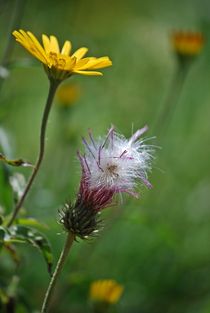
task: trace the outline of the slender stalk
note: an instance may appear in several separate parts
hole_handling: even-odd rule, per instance
[[[161,133],[163,130],[167,125],[171,118],[173,112],[179,99],[182,90],[184,85],[185,80],[189,70],[190,64],[181,65],[179,63],[174,74],[168,95],[165,101],[162,111],[158,117],[158,119],[155,126],[155,131]]]
[[[45,138],[47,123],[54,96],[56,91],[59,84],[59,81],[51,80],[50,83],[49,91],[43,115],[41,124],[40,139],[40,144],[38,157],[32,173],[30,177],[23,193],[17,204],[7,225],[8,227],[11,226],[15,219],[18,213],[21,208],[24,201],[29,191],[36,176],[38,172],[43,159],[44,154],[45,150]]]
[[[59,275],[62,270],[64,264],[69,253],[71,247],[73,243],[75,236],[70,231],[67,236],[65,244],[63,249],[61,253],[54,272],[51,279],[46,292],[42,306],[41,313],[47,313],[48,311],[49,306],[51,298],[53,292]]]

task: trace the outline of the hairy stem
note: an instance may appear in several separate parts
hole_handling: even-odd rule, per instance
[[[70,231],[67,236],[65,244],[63,249],[61,253],[54,272],[51,279],[46,292],[42,306],[41,313],[47,313],[48,311],[51,298],[53,292],[59,275],[62,270],[63,266],[68,255],[71,247],[73,243],[75,236]]]
[[[38,157],[32,173],[30,177],[23,193],[17,204],[7,225],[8,227],[11,226],[15,219],[19,211],[20,210],[27,195],[38,172],[42,162],[45,150],[45,138],[47,123],[54,96],[56,91],[59,84],[59,82],[57,81],[52,80],[51,82],[50,80],[50,86],[48,96],[45,107],[42,119],[40,135],[40,144]]]

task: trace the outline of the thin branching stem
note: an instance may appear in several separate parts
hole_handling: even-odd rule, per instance
[[[55,287],[58,277],[63,268],[63,266],[65,262],[70,250],[74,240],[75,236],[75,235],[70,232],[69,232],[67,236],[65,244],[63,249],[61,253],[54,272],[48,286],[44,299],[42,306],[41,313],[47,313],[49,308],[50,301]]]
[[[8,227],[11,226],[20,210],[27,195],[39,170],[40,167],[44,156],[45,148],[45,139],[47,123],[54,96],[56,91],[59,84],[59,81],[51,80],[50,82],[50,86],[48,96],[45,107],[42,119],[40,135],[40,145],[38,157],[32,173],[30,177],[23,193],[17,204],[7,225]]]

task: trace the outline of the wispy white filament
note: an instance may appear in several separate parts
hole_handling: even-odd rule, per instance
[[[122,135],[115,132],[113,127],[110,129],[106,137],[95,141],[91,133],[89,133],[89,138],[88,143],[84,138],[83,141],[85,148],[85,154],[80,157],[85,178],[88,184],[90,189],[101,188],[111,189],[117,192],[127,192],[134,194],[137,183],[140,181],[150,188],[151,184],[149,183],[147,174],[151,167],[152,149],[151,145],[146,145],[144,139],[139,139],[142,134],[147,130],[147,125],[145,127],[136,131],[131,138],[127,139]]]

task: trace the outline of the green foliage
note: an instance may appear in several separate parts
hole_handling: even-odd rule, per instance
[[[11,227],[9,231],[9,239],[7,239],[7,242],[11,243],[15,242],[19,242],[28,243],[39,249],[47,265],[48,271],[51,275],[52,268],[53,258],[51,247],[48,240],[47,239],[43,234],[36,230],[22,225],[16,225],[12,227]]]
[[[13,200],[11,187],[9,181],[10,172],[9,172],[8,168],[4,165],[0,165],[0,184],[1,188],[0,193],[0,215],[4,214],[9,212],[9,211],[13,205]]]
[[[80,138],[85,134],[88,128],[92,128],[95,135],[101,135],[112,123],[129,137],[133,123],[135,129],[147,123],[151,127],[147,137],[158,135],[154,126],[168,93],[177,63],[170,45],[169,35],[172,29],[186,28],[203,30],[206,40],[204,51],[193,64],[166,129],[151,142],[161,147],[157,154],[154,171],[151,175],[151,181],[154,187],[151,191],[141,190],[141,197],[137,202],[127,198],[118,206],[104,212],[105,224],[103,233],[90,244],[84,243],[75,244],[53,299],[52,313],[88,312],[87,303],[89,285],[93,280],[103,278],[114,278],[125,286],[125,293],[116,310],[122,313],[163,313],[209,313],[210,275],[210,252],[209,248],[210,228],[210,192],[209,157],[210,153],[209,136],[210,96],[209,92],[210,52],[210,25],[209,18],[210,6],[208,1],[155,1],[120,0],[112,1],[38,1],[28,3],[23,20],[23,26],[37,34],[55,34],[63,39],[69,38],[78,48],[81,44],[92,47],[90,53],[110,55],[113,61],[113,68],[106,72],[103,78],[74,78],[81,86],[81,97],[70,112],[63,118],[55,101],[51,114],[47,137],[47,149],[44,163],[31,192],[24,204],[24,215],[20,215],[16,221],[17,233],[5,247],[5,237],[10,239],[5,223],[20,195],[10,179],[17,172],[27,178],[32,168],[14,167],[0,162],[0,214],[2,221],[0,229],[0,280],[3,284],[0,289],[0,297],[2,302],[7,300],[7,287],[10,283],[11,272],[18,271],[21,277],[19,289],[30,293],[27,310],[18,298],[19,306],[15,313],[30,312],[39,307],[49,278],[43,269],[43,260],[26,247],[25,243],[34,246],[40,250],[47,264],[51,267],[52,254],[45,237],[33,228],[44,231],[47,224],[55,255],[59,255],[63,241],[63,230],[56,222],[58,210],[66,200],[73,200],[78,186],[80,173],[75,159],[76,151],[81,148]],[[16,48],[13,55],[14,63],[10,66],[11,71],[1,90],[0,109],[1,126],[7,133],[9,145],[16,151],[0,150],[8,158],[16,154],[33,161],[37,154],[40,119],[47,93],[48,83],[42,67],[20,48]],[[2,34],[1,53],[7,37],[8,24],[11,16],[11,3],[2,1],[0,20]],[[18,270],[10,260],[12,256],[18,259]],[[37,236],[43,237],[41,245],[35,241]],[[27,233],[32,228],[32,239]],[[17,256],[17,251],[21,250],[22,254]]]
[[[4,227],[0,226],[0,249],[3,247],[8,248],[13,259],[17,261],[17,256],[15,252],[12,248],[13,243],[14,244],[23,243],[27,243],[33,246],[38,249],[41,253],[47,265],[48,272],[51,274],[53,262],[53,256],[50,243],[49,242],[47,238],[41,233],[37,230],[23,225],[18,224],[8,229]],[[29,224],[38,225],[40,224],[33,219],[33,223],[29,223]],[[26,219],[21,220],[26,223]],[[21,222],[19,219],[19,223]]]
[[[1,250],[4,244],[4,239],[6,234],[6,230],[2,227],[0,225],[0,250]]]
[[[32,165],[32,164],[21,159],[13,159],[15,160],[7,159],[1,152],[0,155],[0,161],[1,161],[8,165],[16,167],[22,166],[25,167],[31,167]]]

